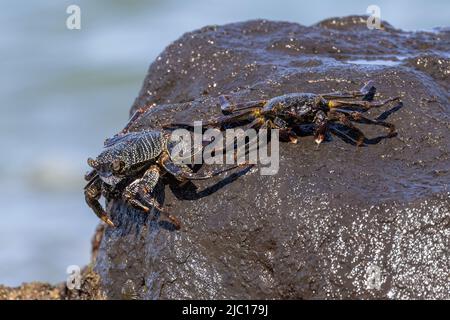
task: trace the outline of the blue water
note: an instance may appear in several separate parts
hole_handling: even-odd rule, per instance
[[[98,154],[104,138],[110,136],[123,126],[128,114],[128,110],[139,90],[150,62],[171,42],[185,32],[210,24],[217,24],[257,18],[294,21],[307,25],[328,17],[365,13],[372,1],[246,1],[242,0],[160,1],[17,1],[7,0],[2,2],[0,13],[0,148],[0,283],[14,285],[33,280],[56,282],[63,280],[68,265],[85,265],[89,260],[90,242],[97,220],[84,203],[82,192],[83,182],[82,176],[87,169],[86,158]],[[448,24],[450,8],[449,0],[435,1],[375,1],[381,7],[381,16],[396,27],[410,30],[427,29]],[[69,4],[78,4],[81,8],[81,30],[68,30],[65,25],[66,9]]]

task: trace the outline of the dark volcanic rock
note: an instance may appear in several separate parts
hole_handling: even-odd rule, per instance
[[[150,67],[142,89],[132,109],[154,104],[132,129],[157,128],[169,120],[186,121],[206,119],[220,114],[216,96],[227,93],[237,101],[261,99],[292,92],[310,92],[319,93],[348,89],[355,90],[370,78],[375,81],[380,97],[403,95],[404,108],[392,110],[388,119],[399,129],[397,137],[359,148],[336,137],[317,148],[311,136],[302,137],[297,145],[280,144],[280,170],[275,176],[261,176],[257,167],[240,176],[228,174],[224,183],[219,179],[196,183],[200,190],[216,185],[215,192],[197,192],[167,184],[159,186],[164,204],[183,221],[181,231],[170,231],[156,223],[154,217],[128,208],[119,201],[109,202],[108,209],[118,228],[107,228],[99,248],[95,270],[101,277],[101,285],[109,298],[181,299],[234,298],[449,298],[450,173],[449,142],[450,107],[448,98],[450,33],[444,30],[437,32],[404,32],[385,24],[384,31],[367,29],[363,17],[332,18],[309,27],[284,22],[252,21],[221,26],[210,26],[183,36],[167,48]],[[367,288],[368,273],[374,265],[382,273],[380,290]],[[366,126],[362,129],[371,137],[380,129]],[[376,118],[384,109],[370,111],[369,115]]]

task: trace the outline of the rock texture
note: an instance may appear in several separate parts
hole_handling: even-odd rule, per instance
[[[345,89],[356,90],[369,79],[374,79],[380,98],[402,94],[404,107],[369,111],[369,117],[381,115],[397,126],[399,136],[358,148],[336,137],[317,148],[311,136],[302,137],[297,145],[280,144],[280,172],[273,176],[261,176],[257,168],[242,174],[227,174],[225,180],[197,182],[198,190],[186,186],[181,188],[168,181],[159,186],[162,201],[182,222],[182,230],[174,231],[158,224],[153,216],[130,209],[119,201],[109,202],[108,209],[118,228],[107,228],[101,241],[94,270],[100,275],[102,288],[108,298],[171,299],[223,299],[227,298],[282,299],[351,298],[450,299],[449,237],[450,233],[450,142],[449,67],[450,31],[443,29],[432,32],[404,32],[384,23],[384,30],[367,30],[364,17],[331,18],[309,27],[291,23],[258,20],[221,26],[210,26],[186,34],[170,45],[152,64],[131,112],[139,107],[150,106],[145,114],[131,129],[158,128],[167,121],[204,120],[220,114],[216,96],[229,93],[236,101],[260,99],[292,92],[308,92],[321,93]],[[380,288],[370,288],[370,270],[380,270]],[[363,127],[368,136],[375,136],[380,128]]]
[[[0,285],[0,300],[100,300],[106,298],[104,294],[100,291],[99,286],[100,279],[98,275],[89,268],[85,268],[82,273],[81,285],[80,289],[69,290],[64,282],[56,285],[52,285],[47,283],[37,282],[25,283],[18,287],[13,288]]]

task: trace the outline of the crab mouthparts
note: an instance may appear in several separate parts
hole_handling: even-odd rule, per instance
[[[115,176],[111,173],[109,172],[107,173],[99,173],[100,179],[107,184],[111,186],[115,186],[117,184],[121,181],[121,178]]]

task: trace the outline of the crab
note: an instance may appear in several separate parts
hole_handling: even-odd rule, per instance
[[[323,142],[329,131],[344,136],[352,141],[358,146],[362,146],[367,139],[361,130],[352,124],[354,122],[381,126],[388,129],[387,137],[392,137],[396,135],[394,124],[383,121],[370,119],[364,116],[360,110],[365,111],[375,107],[381,107],[395,101],[399,101],[401,97],[394,97],[379,101],[373,101],[376,91],[370,80],[358,91],[346,91],[323,94],[305,93],[292,93],[279,96],[266,100],[259,100],[241,103],[231,103],[228,96],[219,96],[221,109],[224,115],[206,122],[206,126],[217,126],[222,127],[244,122],[248,122],[243,128],[256,128],[279,129],[281,140],[297,144],[298,138],[297,132],[302,125],[313,125],[315,142],[319,144]],[[337,125],[345,126],[356,133],[356,140],[339,130]]]
[[[128,204],[137,209],[148,213],[152,206],[162,213],[160,217],[172,224],[176,229],[180,229],[180,223],[177,218],[167,212],[156,200],[154,192],[155,187],[161,176],[168,173],[181,183],[191,180],[201,180],[211,178],[239,166],[234,166],[226,169],[209,171],[202,174],[193,172],[188,165],[173,160],[171,153],[178,142],[171,141],[171,132],[166,131],[148,130],[136,132],[124,132],[105,141],[104,149],[96,159],[89,158],[87,162],[92,169],[85,177],[88,182],[84,189],[85,198],[87,203],[98,217],[111,227],[116,226],[98,201],[103,194],[107,198],[114,197],[118,195]]]

